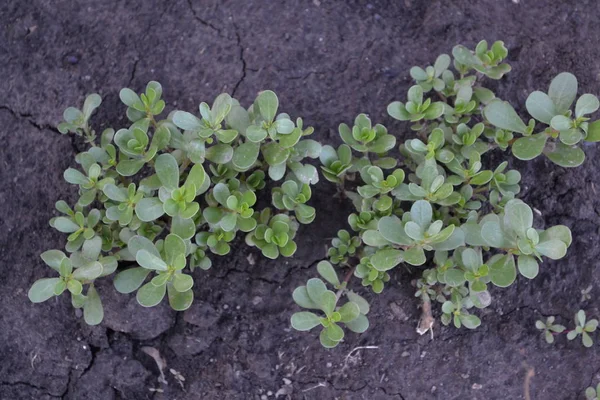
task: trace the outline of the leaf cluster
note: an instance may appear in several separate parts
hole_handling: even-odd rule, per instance
[[[589,115],[598,109],[596,97],[585,93],[576,101],[574,113],[570,109],[577,95],[577,81],[571,74],[563,73],[553,80],[547,95],[536,91],[527,99],[527,109],[534,118],[526,125],[510,104],[499,99],[485,86],[486,78],[499,79],[512,69],[505,61],[508,52],[502,41],[489,45],[482,40],[473,51],[457,45],[450,56],[442,53],[431,67],[412,67],[409,74],[417,82],[407,90],[406,101],[394,101],[387,108],[388,115],[397,120],[409,122],[413,135],[396,147],[396,138],[382,124],[374,124],[365,113],[357,116],[352,127],[345,124],[339,125],[339,135],[343,142],[339,147],[324,146],[320,157],[322,173],[328,181],[337,183],[340,193],[352,201],[355,210],[347,217],[351,232],[342,229],[328,252],[330,264],[349,270],[340,290],[344,294],[352,276],[359,278],[362,285],[380,294],[391,278],[391,271],[401,265],[420,272],[415,294],[429,311],[431,303],[438,303],[442,324],[473,329],[482,324],[477,311],[491,305],[493,287],[509,287],[520,276],[526,279],[536,278],[544,259],[558,260],[565,256],[572,241],[570,229],[562,224],[541,229],[536,227],[533,209],[519,198],[521,174],[505,161],[490,167],[489,154],[510,149],[517,158],[529,160],[542,153],[559,166],[573,167],[583,163],[583,153],[578,146],[582,140],[593,141],[597,122],[589,121]],[[543,328],[547,338],[562,328],[549,322]],[[395,147],[401,152],[399,159],[391,154]],[[583,323],[578,334],[584,335],[587,329]],[[550,125],[542,131],[536,130],[540,124]],[[433,318],[424,311],[424,318]]]
[[[64,179],[78,188],[79,199],[73,207],[61,200],[55,205],[61,215],[50,220],[51,227],[67,235],[66,254],[58,250],[50,250],[42,254],[42,260],[60,276],[36,281],[28,292],[32,302],[41,302],[68,291],[76,308],[83,307],[85,320],[90,324],[99,324],[103,317],[102,303],[94,285],[96,279],[110,276],[119,293],[136,293],[138,303],[148,308],[158,304],[166,297],[173,310],[185,310],[192,304],[194,279],[191,275],[195,268],[208,269],[212,264],[212,255],[228,255],[238,234],[242,232],[248,245],[257,247],[267,258],[292,257],[298,247],[294,240],[300,224],[308,224],[315,219],[316,210],[310,206],[311,188],[319,179],[316,167],[304,162],[308,158],[319,158],[322,145],[308,138],[314,128],[304,127],[301,117],[293,121],[288,114],[279,112],[279,102],[275,92],[262,91],[247,110],[228,94],[220,94],[210,106],[202,101],[197,114],[176,110],[161,118],[166,105],[162,98],[162,86],[153,80],[140,95],[128,88],[120,90],[120,99],[127,107],[126,113],[130,126],[117,130],[105,129],[98,138],[90,123],[91,114],[101,103],[100,95],[94,94],[87,97],[82,110],[71,107],[66,110],[59,130],[84,136],[91,148],[76,156],[77,167],[65,170]],[[271,206],[260,209],[256,206],[261,192],[267,191],[267,182],[271,188]],[[125,268],[117,271],[119,261]]]

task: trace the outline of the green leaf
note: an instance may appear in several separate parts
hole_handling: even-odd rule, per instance
[[[297,312],[292,315],[291,320],[291,326],[295,329],[299,331],[308,331],[312,329],[320,324],[320,318],[315,314],[311,312]]]
[[[470,329],[474,329],[480,326],[481,322],[481,320],[476,316],[471,314],[469,315],[461,314],[459,318],[461,322],[466,328]]]
[[[270,142],[262,147],[262,153],[264,157],[268,164],[272,166],[282,164],[288,159],[290,152],[288,149],[281,147],[278,143],[274,142]]]
[[[591,94],[583,94],[577,101],[575,110],[575,114],[577,118],[581,117],[588,114],[594,113],[600,107],[600,103],[597,97]]]
[[[332,291],[326,290],[321,296],[319,304],[322,311],[328,316],[332,314],[335,308],[337,301],[336,295]]]
[[[475,55],[466,47],[461,45],[458,45],[453,48],[452,53],[453,56],[456,61],[468,67],[471,67],[482,64],[481,60]]]
[[[139,172],[144,165],[145,161],[141,159],[123,159],[119,161],[119,162],[116,168],[117,171],[120,175],[125,177],[132,176]]]
[[[54,270],[59,271],[61,264],[66,257],[66,256],[62,251],[56,250],[49,250],[42,253],[41,257],[44,262]]]
[[[244,171],[250,168],[256,161],[258,157],[259,153],[259,146],[251,142],[247,142],[240,145],[235,149],[233,154],[232,161],[233,165],[239,170]]]
[[[69,169],[65,170],[63,176],[66,182],[73,184],[80,185],[84,185],[90,182],[90,179],[78,170],[71,168],[67,168]]]
[[[311,309],[319,309],[319,307],[310,297],[307,290],[307,286],[300,286],[294,290],[293,294],[293,298],[296,303],[300,306],[304,308]]]
[[[404,253],[403,257],[405,262],[411,265],[415,266],[419,266],[424,264],[426,260],[425,254],[423,248],[419,247],[414,247],[407,249]]]
[[[76,269],[75,270],[72,275],[73,278],[79,280],[88,280],[92,281],[102,275],[103,269],[103,265],[99,262],[91,262],[86,265]]]
[[[250,125],[250,121],[248,113],[244,108],[238,105],[232,105],[231,109],[226,118],[227,123],[231,128],[236,130],[242,135],[247,135],[247,130]]]
[[[526,107],[530,115],[537,120],[544,123],[549,125],[553,117],[558,114],[553,101],[547,94],[540,91],[533,91],[528,97],[526,101]]]
[[[433,214],[433,211],[431,205],[428,201],[424,200],[417,200],[412,206],[410,211],[411,219],[415,222],[424,230],[430,225]]]
[[[327,329],[323,329],[320,334],[319,338],[321,343],[323,347],[328,348],[332,348],[336,347],[339,343],[338,341],[334,341],[330,339],[327,333]]]
[[[385,271],[389,270],[393,268],[403,261],[403,252],[399,250],[395,249],[383,249],[377,251],[371,258],[371,262],[374,268],[380,271]]]
[[[179,292],[175,290],[172,284],[168,282],[167,286],[168,298],[169,303],[172,309],[176,311],[184,311],[188,309],[192,304],[194,299],[194,295],[192,290],[188,290],[183,292]]]
[[[531,228],[533,223],[533,213],[530,207],[526,204],[519,200],[511,200],[506,205],[504,211],[504,226],[513,230],[516,234],[522,238],[527,238],[526,233],[527,229]]]
[[[191,169],[186,179],[184,186],[188,186],[193,184],[196,189],[196,196],[200,194],[203,187],[204,183],[207,178],[206,173],[202,165],[203,164],[195,164]]]
[[[128,201],[128,197],[127,192],[125,189],[118,187],[115,185],[110,183],[103,186],[103,192],[108,198],[117,202],[124,202]]]
[[[511,253],[507,255],[495,255],[487,263],[490,268],[489,274],[493,284],[499,287],[508,287],[516,280],[516,268],[514,258]]]
[[[142,286],[137,292],[136,297],[138,303],[144,307],[152,307],[157,305],[161,302],[165,295],[166,291],[166,285],[155,286],[151,281]]]
[[[317,278],[312,278],[307,281],[306,289],[308,294],[310,298],[316,305],[321,306],[321,302],[322,296],[327,290],[325,283],[321,280]]]
[[[394,216],[387,216],[381,218],[378,223],[378,230],[383,237],[390,242],[400,245],[408,245],[412,243],[411,238],[407,236],[404,230],[402,223],[400,219]]]
[[[369,323],[368,319],[365,315],[361,314],[358,317],[351,321],[345,322],[345,325],[353,332],[357,333],[361,333],[365,332],[368,328],[369,327]]]
[[[147,250],[143,249],[136,253],[136,260],[139,265],[147,269],[151,270],[166,271],[168,268],[167,264],[159,257],[150,253]]]
[[[277,127],[277,132],[284,135],[288,135],[292,133],[293,132],[295,127],[293,121],[287,118],[280,118],[275,121],[276,129]]]
[[[216,144],[206,149],[205,157],[210,161],[216,164],[225,164],[232,160],[234,154],[234,150],[230,145],[226,144]]]
[[[444,278],[447,284],[453,287],[458,287],[462,285],[466,282],[464,271],[461,270],[456,268],[452,268],[452,269],[447,270],[444,275]]]
[[[404,104],[398,101],[396,101],[389,104],[387,108],[388,114],[393,118],[402,121],[407,121],[411,119],[411,115],[406,109]],[[351,142],[345,140],[346,143],[351,144]],[[340,132],[341,135],[341,129]]]
[[[59,217],[55,219],[54,220],[54,228],[58,230],[60,232],[66,233],[70,233],[75,232],[80,229],[79,225],[78,225],[70,219],[65,217]]]
[[[132,90],[128,88],[124,88],[120,90],[119,96],[122,102],[129,107],[133,107],[133,105],[137,103],[141,103],[141,101],[138,95]]]
[[[563,258],[566,254],[567,250],[567,245],[562,241],[558,239],[551,239],[546,241],[538,243],[535,247],[535,250],[541,254],[551,259],[556,260]]]
[[[465,248],[461,255],[463,263],[466,268],[473,272],[478,270],[481,265],[480,255],[472,248]]]
[[[183,111],[176,111],[173,115],[173,123],[178,127],[182,129],[196,132],[200,131],[203,127],[202,121],[191,113]]]
[[[600,120],[598,120],[590,123],[589,122],[587,135],[584,139],[588,142],[596,142],[600,141]]]
[[[180,256],[185,256],[186,250],[186,245],[182,238],[175,234],[171,233],[165,238],[164,245],[165,262],[174,267],[176,263],[176,259]]]
[[[516,157],[521,160],[530,160],[535,158],[543,152],[548,136],[543,131],[542,133],[534,134],[530,136],[520,138],[515,141],[512,146],[512,151],[515,156]]]
[[[341,327],[340,327],[336,324],[332,324],[325,328],[325,329],[327,336],[331,341],[335,342],[339,342],[343,339],[344,335],[344,333]]]
[[[539,266],[537,261],[534,257],[526,255],[520,255],[518,258],[518,269],[520,274],[529,279],[534,279],[538,274],[539,270]]]
[[[160,255],[154,244],[150,240],[143,236],[135,235],[130,238],[127,243],[129,251],[134,258],[138,251],[143,249],[155,256],[160,258]]]
[[[515,111],[513,107],[507,102],[499,100],[494,100],[485,107],[483,113],[486,119],[493,125],[502,129],[514,132],[525,133],[527,127]]]
[[[578,85],[576,77],[570,73],[564,72],[556,76],[552,81],[549,88],[548,95],[552,100],[556,108],[557,113],[562,114],[566,113],[570,108],[577,94]]]
[[[583,331],[585,332],[582,332],[582,342],[585,347],[588,348],[592,347],[593,343],[593,341],[587,332]]]
[[[168,189],[173,190],[179,188],[179,167],[176,159],[170,154],[166,153],[158,156],[155,161],[155,167],[156,173],[162,185]]]
[[[172,218],[171,229],[171,233],[172,233],[185,240],[190,239],[195,235],[196,231],[196,226],[193,219],[184,219],[180,217],[176,216]]]
[[[330,262],[324,260],[317,264],[317,270],[320,275],[327,281],[335,286],[341,285],[337,274]]]
[[[568,130],[572,127],[572,123],[571,119],[563,115],[557,115],[552,118],[552,119],[550,124],[552,128],[558,131],[564,131]]]
[[[150,222],[156,220],[161,217],[164,213],[163,203],[161,202],[159,198],[154,197],[152,198],[143,198],[136,204],[135,211],[136,214],[139,219],[144,222]]]
[[[376,247],[382,247],[388,245],[390,242],[383,237],[379,231],[371,230],[367,230],[363,232],[361,239],[362,238],[363,243],[369,246]]]
[[[182,293],[188,291],[193,287],[193,283],[194,283],[193,279],[190,275],[181,273],[183,274],[174,274],[173,277],[173,282],[172,282],[174,289],[178,292]]]
[[[563,242],[568,248],[572,242],[572,236],[571,232],[569,228],[563,225],[557,225],[549,228],[542,232],[539,236],[539,242],[543,242],[547,241],[551,239],[557,239]]]
[[[443,115],[443,114],[445,110],[445,103],[441,102],[433,102],[427,109],[424,114],[424,119],[429,120],[437,119],[438,118]]]
[[[93,286],[90,286],[87,292],[87,297],[84,304],[83,308],[84,314],[84,318],[85,322],[89,325],[96,325],[100,324],[103,319],[104,315],[103,305],[99,296],[96,290]]]
[[[450,236],[445,241],[437,243],[432,244],[433,249],[437,251],[446,251],[453,250],[461,246],[464,246],[465,242],[465,234],[463,230],[459,227],[455,227]],[[449,227],[445,228],[444,230],[451,228]]]
[[[36,303],[44,302],[55,295],[55,288],[57,284],[61,281],[60,278],[45,278],[36,281],[32,286],[28,292],[28,296],[31,302]]]
[[[360,313],[365,315],[369,313],[370,309],[369,304],[363,297],[351,291],[346,291],[346,295],[348,299],[349,300],[354,303],[359,307]]]
[[[113,283],[116,290],[120,293],[128,294],[133,292],[137,290],[142,284],[151,271],[141,267],[135,267],[123,271],[117,274],[114,279]]]
[[[360,311],[359,306],[352,302],[348,302],[341,307],[337,310],[340,314],[341,318],[340,321],[346,323],[351,321],[355,319],[360,315]]]
[[[265,120],[269,122],[273,121],[277,113],[279,103],[276,95],[273,91],[269,90],[265,90],[260,93],[256,100],[259,107],[260,113]]]
[[[562,143],[557,143],[555,149],[550,152],[546,153],[546,156],[553,162],[558,165],[563,167],[570,168],[577,167],[581,165],[585,159],[585,154],[582,149],[576,146],[569,146]]]

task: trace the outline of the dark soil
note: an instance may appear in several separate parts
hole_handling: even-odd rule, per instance
[[[323,257],[328,239],[345,223],[349,205],[332,199],[335,189],[324,180],[315,191],[312,204],[319,209],[316,223],[301,231],[298,255],[286,261],[267,261],[244,245],[226,258],[215,258],[210,272],[196,272],[195,305],[180,315],[164,307],[148,310],[136,305],[134,297],[118,295],[108,282],[99,288],[105,305],[105,322],[91,329],[71,307],[67,295],[36,306],[27,301],[27,290],[34,280],[51,274],[38,257],[43,250],[61,247],[66,239],[48,226],[55,200],[74,200],[74,190],[61,179],[81,144],[56,131],[64,107],[81,104],[86,94],[98,91],[105,100],[95,120],[98,128],[126,126],[118,91],[125,86],[141,91],[149,79],[161,81],[169,104],[188,110],[226,90],[248,104],[260,89],[275,89],[285,110],[315,126],[319,140],[337,144],[336,125],[351,121],[358,112],[366,112],[400,138],[408,137],[408,129],[385,114],[386,104],[403,98],[410,83],[407,70],[414,65],[428,65],[458,42],[472,47],[481,39],[506,41],[513,72],[496,84],[500,96],[522,108],[529,91],[546,88],[551,78],[563,69],[576,74],[584,91],[600,94],[599,13],[596,1],[489,0],[485,1],[224,1],[32,1],[6,0],[0,3],[0,205],[0,256],[2,271],[0,282],[0,399],[276,399],[523,399],[526,369],[536,369],[530,386],[532,399],[581,399],[585,388],[600,381],[600,353],[597,343],[591,350],[560,337],[555,345],[547,345],[533,325],[536,319],[553,314],[566,324],[580,307],[598,317],[600,292],[598,195],[600,159],[596,145],[586,148],[588,157],[583,167],[567,171],[540,158],[530,163],[513,163],[524,175],[523,198],[542,213],[535,219],[538,226],[566,223],[576,237],[566,260],[544,263],[540,276],[532,281],[521,280],[508,290],[493,289],[494,305],[481,313],[483,325],[474,331],[437,327],[435,340],[415,333],[419,313],[408,273],[399,271],[383,295],[368,295],[372,302],[371,328],[365,335],[350,334],[335,351],[321,348],[315,335],[291,331],[288,318],[296,308],[291,299],[292,289],[315,274],[314,264]],[[155,347],[166,361],[166,384],[160,384],[157,366],[142,347]],[[592,300],[582,301],[580,291],[592,283]],[[180,386],[170,368],[186,378]],[[350,354],[356,346],[379,346]]]

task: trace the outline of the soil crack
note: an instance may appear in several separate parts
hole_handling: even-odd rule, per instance
[[[9,112],[15,119],[20,120],[24,120],[37,129],[41,131],[44,130],[50,130],[56,133],[61,134],[56,127],[48,124],[41,124],[33,119],[33,115],[29,113],[23,113],[15,110],[8,106],[4,105],[0,105],[0,110],[5,110]]]
[[[9,382],[1,381],[0,385],[11,386],[15,386],[22,385],[40,391],[49,396],[56,398],[61,398],[61,396],[58,396],[51,393],[45,388],[38,386],[35,385],[28,382],[22,381]]]
[[[137,72],[137,68],[140,61],[140,60],[138,57],[134,62],[130,76],[130,78],[128,82],[127,87],[130,87],[133,82],[134,79]]]
[[[245,51],[241,41],[241,37],[237,25],[233,21],[234,30],[235,28],[236,43],[239,49],[239,60],[241,61],[242,69],[242,75],[233,88],[231,96],[234,97],[237,90],[246,77],[247,73],[247,63],[245,59]]]
[[[207,27],[216,32],[218,36],[223,36],[221,30],[210,22],[205,20],[200,17],[194,8],[192,2],[192,0],[187,0],[187,3],[193,15],[194,19],[195,19],[203,25]]]

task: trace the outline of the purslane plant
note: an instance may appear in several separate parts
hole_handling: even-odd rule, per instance
[[[554,343],[554,336],[561,334],[566,334],[569,341],[573,340],[580,336],[584,346],[590,348],[593,344],[593,339],[591,335],[595,332],[598,326],[598,319],[588,319],[584,310],[580,310],[574,315],[575,328],[567,331],[564,325],[554,324],[555,318],[554,316],[549,316],[545,322],[537,320],[535,324],[536,328],[543,331],[546,342],[550,344]]]
[[[79,201],[71,208],[62,200],[55,207],[62,215],[51,220],[51,226],[68,235],[65,253],[59,250],[48,250],[42,254],[42,260],[60,276],[37,280],[28,292],[32,302],[40,302],[69,291],[75,308],[83,308],[85,321],[91,325],[101,323],[104,314],[101,300],[94,286],[96,279],[111,275],[117,292],[136,293],[137,301],[144,307],[156,306],[166,297],[174,310],[185,310],[192,304],[194,280],[191,273],[198,267],[205,270],[212,266],[210,254],[225,255],[231,251],[231,243],[239,232],[243,233],[247,244],[259,248],[264,256],[274,259],[279,256],[290,257],[296,252],[295,236],[300,224],[308,224],[315,219],[315,209],[308,204],[311,197],[311,185],[318,182],[318,168],[303,162],[307,158],[318,158],[322,149],[319,143],[306,137],[313,133],[313,128],[303,126],[303,119],[292,120],[289,115],[279,112],[278,98],[273,91],[262,91],[248,110],[227,94],[220,94],[211,105],[200,103],[198,115],[183,111],[173,111],[163,119],[159,118],[165,107],[159,82],[150,82],[141,95],[127,88],[121,90],[120,98],[127,107],[127,116],[132,125],[116,132],[110,128],[103,131],[99,140],[90,123],[90,117],[102,101],[98,94],[87,96],[82,110],[71,107],[66,110],[59,131],[82,136],[91,147],[76,156],[77,168],[68,168],[64,174],[65,180],[78,187]],[[267,180],[281,185],[272,188],[272,207],[257,208],[257,196],[266,189]],[[119,262],[131,267],[117,272]]]
[[[400,162],[388,154],[396,145],[396,139],[381,124],[375,124],[364,114],[358,115],[352,127],[341,123],[339,133],[344,143],[338,147],[323,146],[320,158],[324,178],[337,184],[340,192],[352,201],[355,211],[347,217],[352,233],[343,230],[333,242],[326,263],[347,271],[343,283],[331,278],[338,275],[330,271],[324,281],[315,277],[294,292],[294,299],[300,307],[320,311],[326,316],[305,310],[292,316],[292,326],[301,331],[322,325],[321,342],[325,347],[335,347],[343,337],[341,329],[331,329],[335,312],[345,316],[337,319],[354,331],[363,331],[369,324],[364,322],[355,330],[346,311],[357,307],[347,306],[359,297],[349,289],[351,276],[359,278],[361,284],[379,294],[390,279],[389,271],[401,265],[420,271],[415,294],[422,302],[422,317],[416,330],[421,334],[433,330],[432,302],[440,303],[441,323],[473,329],[482,324],[476,310],[490,306],[492,287],[509,287],[520,275],[528,279],[536,278],[543,258],[555,260],[563,258],[572,240],[570,230],[563,224],[542,229],[534,227],[534,215],[530,206],[516,198],[520,191],[521,173],[508,167],[507,160],[492,167],[484,158],[493,151],[509,151],[520,160],[530,160],[542,154],[562,167],[578,167],[584,159],[581,143],[600,141],[600,121],[590,121],[589,115],[598,109],[598,99],[589,93],[580,96],[571,110],[577,95],[577,81],[573,75],[563,72],[553,79],[547,94],[537,90],[528,97],[526,107],[532,117],[526,125],[510,104],[497,98],[485,85],[485,78],[499,79],[511,69],[504,61],[509,52],[500,40],[491,46],[482,40],[474,51],[458,45],[452,50],[454,71],[449,69],[452,58],[442,54],[431,68],[414,67],[410,72],[417,84],[409,89],[406,102],[395,101],[386,108],[390,116],[400,121],[408,121],[414,134],[399,146]],[[326,281],[337,290],[336,300],[326,288]],[[557,331],[551,321],[546,331]],[[346,303],[341,302],[345,294],[352,294]],[[369,310],[365,303],[358,309]],[[358,314],[363,322],[365,313]]]

